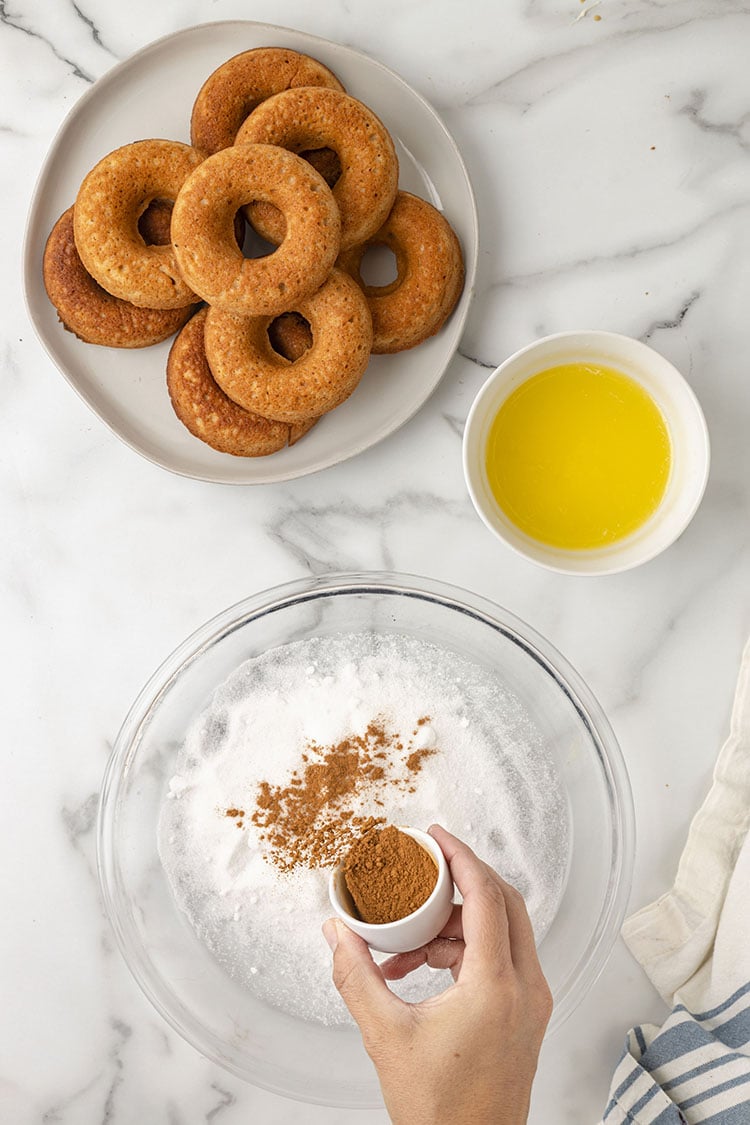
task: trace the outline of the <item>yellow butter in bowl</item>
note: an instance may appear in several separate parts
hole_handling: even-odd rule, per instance
[[[671,545],[687,527],[701,500],[709,473],[710,453],[707,426],[694,392],[676,368],[664,357],[638,339],[599,330],[580,330],[543,337],[510,356],[485,380],[469,411],[463,437],[463,469],[468,492],[476,511],[493,535],[526,559],[561,573],[584,575],[613,574],[646,563]]]
[[[668,485],[671,462],[671,443],[666,422],[654,399],[632,378],[610,367],[586,362],[560,364],[537,373],[517,387],[500,408],[490,428],[486,451],[487,480],[498,505],[524,533],[550,546],[576,550],[595,548],[623,539],[645,523],[657,509]]]

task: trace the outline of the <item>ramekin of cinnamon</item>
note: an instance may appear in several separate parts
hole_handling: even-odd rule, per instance
[[[438,935],[448,921],[452,910],[453,884],[445,857],[435,840],[427,833],[415,828],[387,826],[372,828],[353,844],[344,860],[332,871],[329,882],[329,897],[335,913],[374,949],[387,953],[407,952],[426,944]]]

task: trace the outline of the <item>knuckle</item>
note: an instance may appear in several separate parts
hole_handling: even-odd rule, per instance
[[[553,997],[546,982],[543,978],[538,982],[533,984],[527,993],[526,1006],[540,1039],[542,1038],[551,1017],[553,1009]]]
[[[523,905],[525,909],[525,901],[519,890],[514,886],[508,883],[504,884],[503,891],[505,898],[518,906]]]
[[[502,886],[494,879],[488,875],[483,882],[481,889],[483,900],[490,909],[497,910],[505,907],[505,897]]]
[[[545,1027],[551,1017],[553,1009],[554,1003],[551,991],[546,981],[543,980],[538,990],[537,1003],[538,1009],[540,1016],[544,1021]]]

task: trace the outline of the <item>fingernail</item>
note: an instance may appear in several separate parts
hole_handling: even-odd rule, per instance
[[[324,937],[332,951],[335,951],[339,940],[337,923],[332,919],[329,919],[324,923],[322,928]]]

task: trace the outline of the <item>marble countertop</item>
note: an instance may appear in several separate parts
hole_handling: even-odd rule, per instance
[[[750,5],[746,0],[506,0],[307,4],[300,0],[168,0],[114,5],[98,0],[10,0],[0,5],[0,130],[3,225],[2,321],[3,719],[0,836],[3,893],[0,929],[0,1119],[10,1125],[95,1123],[381,1125],[386,1115],[301,1106],[246,1085],[206,1061],[171,1031],[140,994],[116,949],[100,904],[95,868],[94,818],[104,765],[122,719],[147,676],[188,633],[223,607],[277,582],[338,569],[395,569],[445,580],[487,595],[529,622],[563,652],[589,683],[613,723],[630,770],[637,813],[638,842],[631,908],[645,904],[669,886],[691,816],[702,798],[726,727],[742,644],[750,629],[750,375],[747,355],[750,294],[750,104],[747,81]],[[152,39],[191,24],[240,16],[296,27],[362,49],[397,71],[435,105],[457,140],[474,182],[482,231],[477,292],[459,351],[434,396],[408,425],[354,460],[297,482],[254,488],[211,485],[170,475],[137,456],[90,413],[46,358],[26,317],[18,269],[26,211],[42,159],[64,115],[97,77]],[[714,456],[706,497],[692,525],[669,551],[640,570],[600,579],[567,578],[528,564],[494,541],[469,505],[461,472],[460,439],[469,404],[488,372],[516,348],[545,333],[580,327],[612,329],[648,341],[681,369],[704,405]],[[664,1007],[619,941],[602,976],[566,1025],[544,1045],[531,1122],[572,1125],[596,1120],[628,1026],[662,1018]]]

